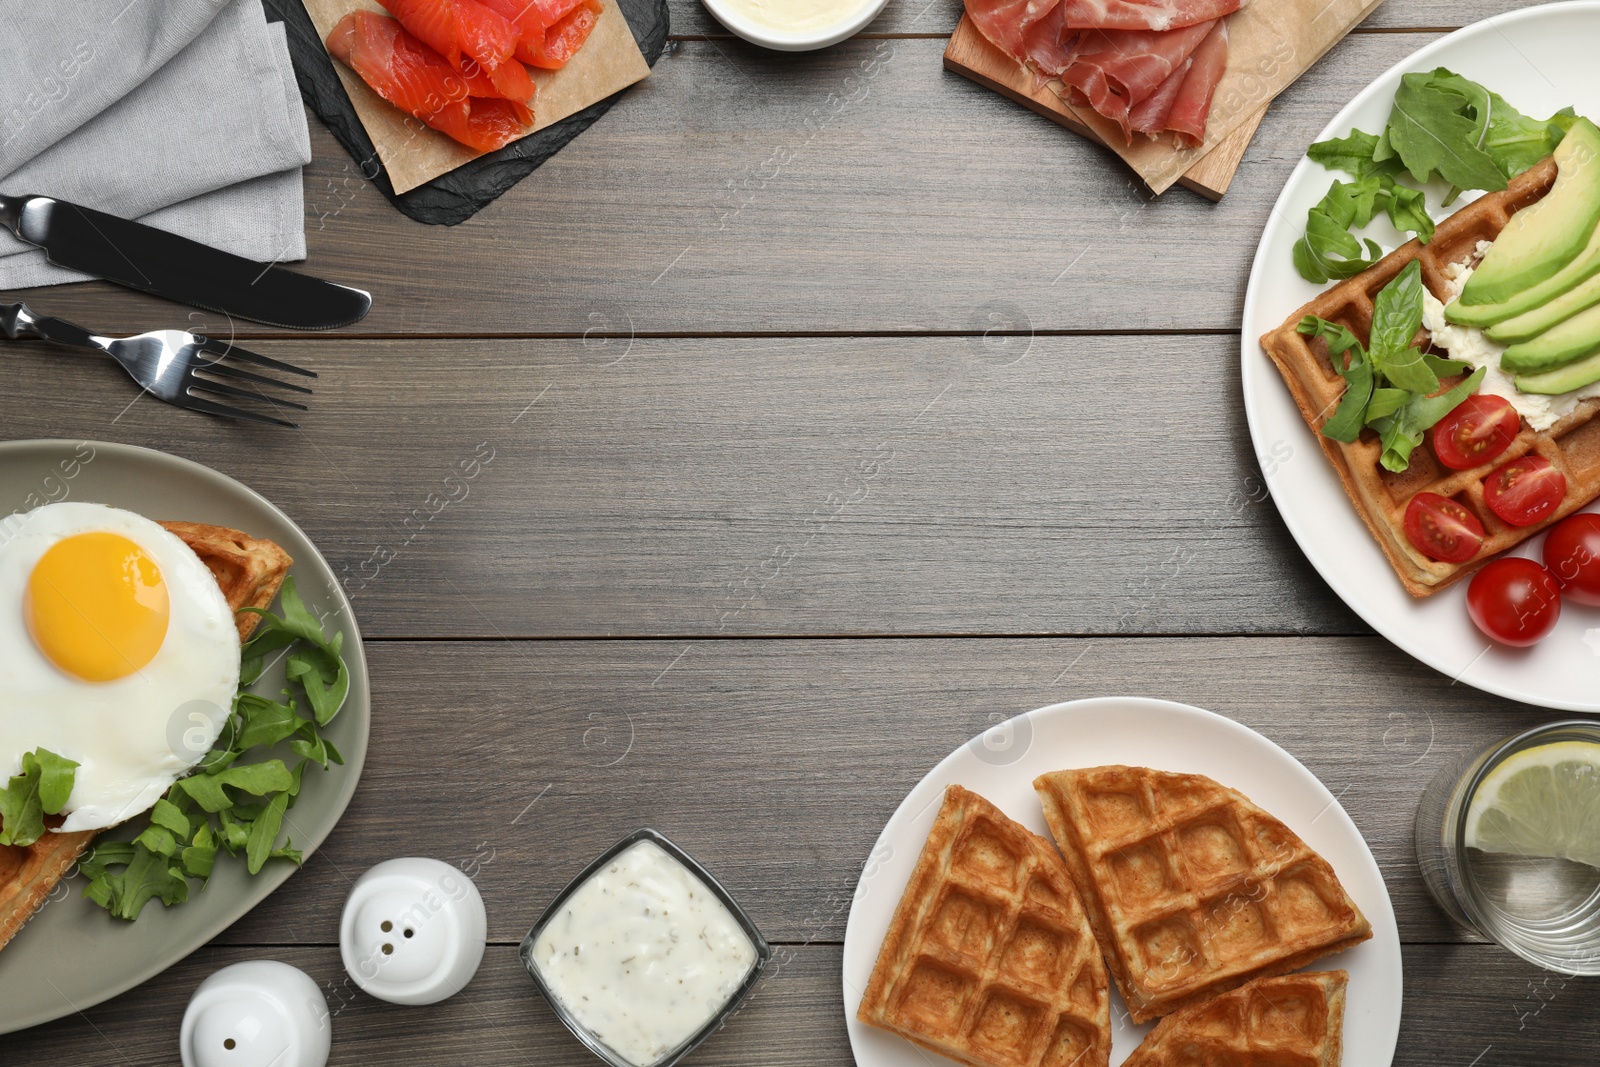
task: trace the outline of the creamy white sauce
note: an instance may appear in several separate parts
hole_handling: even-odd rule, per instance
[[[722,0],[722,6],[766,31],[789,36],[811,35],[838,25],[860,12],[867,6],[866,0]]]
[[[1450,356],[1487,370],[1479,392],[1502,397],[1509,401],[1535,431],[1546,430],[1575,409],[1581,400],[1600,395],[1600,381],[1564,394],[1546,395],[1525,393],[1516,388],[1514,378],[1500,369],[1500,358],[1507,346],[1496,343],[1480,328],[1449,323],[1444,316],[1444,304],[1425,290],[1423,323],[1435,347],[1448,350]],[[1490,242],[1479,241],[1476,248],[1476,257],[1471,264],[1452,264],[1445,269],[1447,284],[1445,303],[1455,299],[1490,246]]]
[[[749,974],[756,960],[755,946],[723,902],[683,865],[651,841],[641,841],[622,852],[572,894],[534,942],[533,961],[548,988],[581,1025],[630,1063],[647,1067],[671,1053],[721,1011]]]

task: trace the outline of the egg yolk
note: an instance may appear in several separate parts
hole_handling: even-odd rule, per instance
[[[24,606],[28,629],[43,654],[65,672],[90,682],[110,681],[135,673],[151,661],[163,642],[169,623],[169,594],[159,567],[137,543],[115,533],[95,532],[66,537],[51,547],[36,564],[29,581]]]

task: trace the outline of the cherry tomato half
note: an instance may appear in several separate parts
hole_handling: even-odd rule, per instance
[[[1408,505],[1404,520],[1407,537],[1415,548],[1430,558],[1446,562],[1464,562],[1477,554],[1485,535],[1483,525],[1467,508],[1452,499],[1430,492],[1422,492],[1413,497]]]
[[[1470,582],[1467,595],[1469,616],[1483,633],[1497,642],[1517,647],[1532,645],[1548,634],[1555,626],[1560,614],[1560,591],[1554,575],[1534,561],[1519,556],[1494,560],[1477,573]]]
[[[1536,454],[1529,454],[1501,466],[1491,473],[1484,482],[1485,504],[1505,522],[1517,526],[1532,525],[1549,516],[1565,498],[1567,483],[1564,474],[1552,467],[1548,460]]]
[[[1468,469],[1490,461],[1507,449],[1520,431],[1520,416],[1509,401],[1500,396],[1479,393],[1469,396],[1434,426],[1431,432],[1432,447],[1442,464],[1453,469]]]
[[[1579,604],[1600,605],[1600,514],[1581,513],[1566,518],[1552,528],[1546,538],[1543,548],[1544,563],[1554,576],[1564,595]]]

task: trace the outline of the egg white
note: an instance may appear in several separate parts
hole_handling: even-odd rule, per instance
[[[240,646],[232,611],[210,571],[188,546],[154,522],[135,513],[91,503],[60,502],[7,518],[0,526],[0,776],[19,774],[23,755],[41,747],[78,763],[62,832],[108,828],[146,810],[211,748],[226,720],[238,686]],[[63,538],[89,532],[117,533],[140,546],[160,569],[169,594],[170,620],[163,644],[149,663],[130,675],[108,682],[88,682],[62,671],[41,652],[28,630],[23,604],[29,577],[45,552]]]

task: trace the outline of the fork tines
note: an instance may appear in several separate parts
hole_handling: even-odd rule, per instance
[[[213,414],[294,428],[298,424],[284,419],[196,396],[194,391],[199,390],[219,396],[259,402],[279,411],[283,409],[308,410],[305,404],[270,394],[262,389],[213,380],[210,376],[226,378],[233,382],[284,390],[293,393],[311,396],[313,389],[237,367],[222,361],[231,359],[311,378],[317,377],[316,373],[288,363],[245,350],[232,343],[198,337],[200,350],[213,357],[211,361],[196,365],[189,387],[188,407]]]

